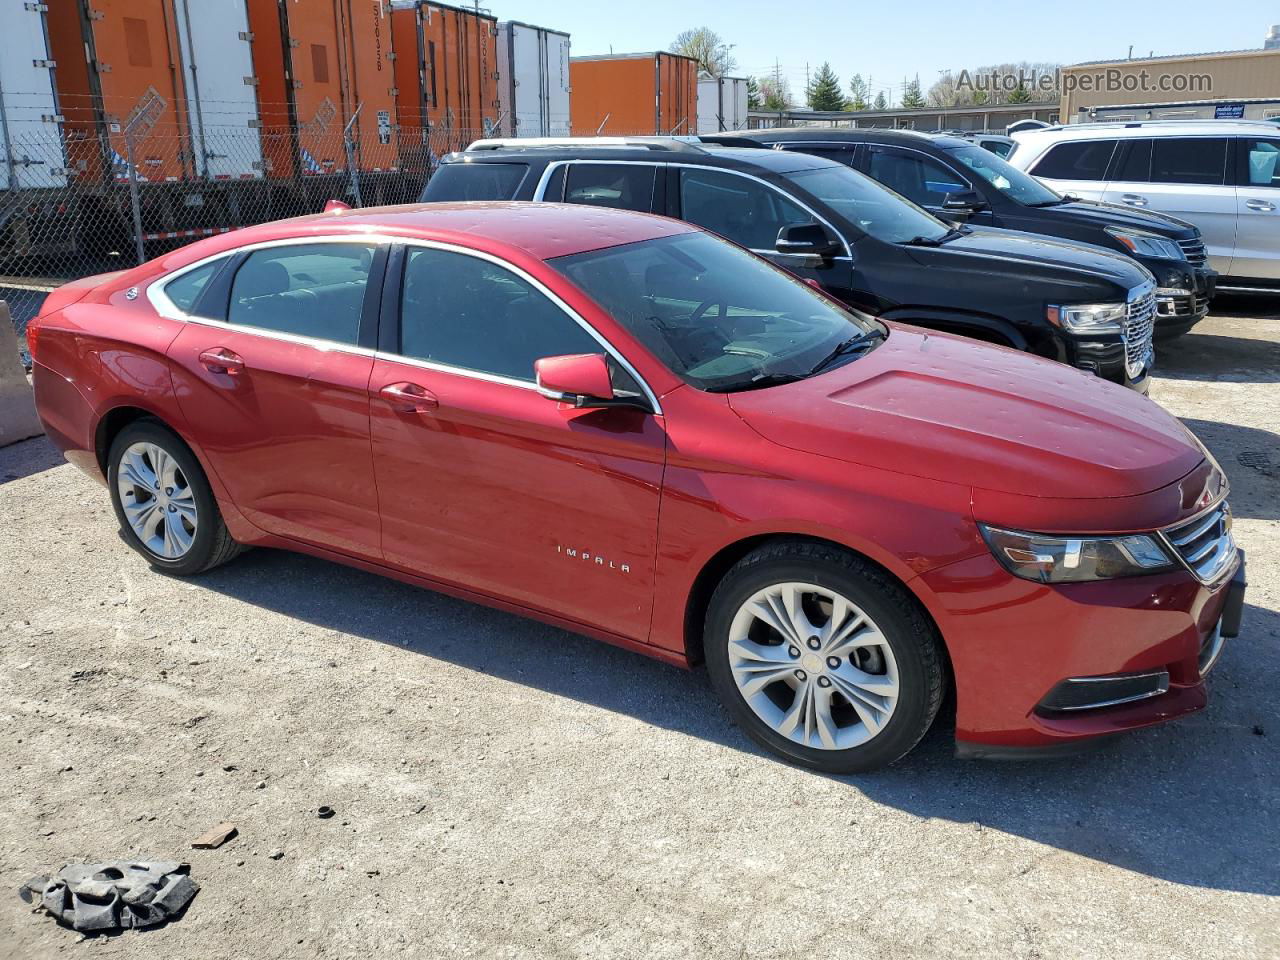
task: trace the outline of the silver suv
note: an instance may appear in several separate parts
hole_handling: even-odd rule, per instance
[[[1213,120],[1095,123],[1050,127],[1013,134],[1018,145],[1008,161],[1063,193],[1160,212],[1186,220],[1199,228],[1207,245],[1210,266],[1220,274],[1219,290],[1280,289],[1280,129],[1267,122]]]

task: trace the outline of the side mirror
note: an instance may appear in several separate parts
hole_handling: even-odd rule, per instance
[[[946,212],[964,215],[968,215],[980,211],[986,207],[986,203],[978,192],[969,190],[946,194],[941,208]]]
[[[841,250],[840,242],[828,232],[824,225],[814,222],[784,226],[780,230],[774,247],[778,253],[822,257],[830,257]]]
[[[535,373],[538,392],[543,396],[558,402],[569,403],[579,408],[617,405],[605,354],[579,354],[542,358],[535,362]]]

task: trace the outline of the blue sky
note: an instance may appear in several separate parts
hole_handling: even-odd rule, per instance
[[[1280,4],[1271,0],[1074,0],[1064,3],[1028,2],[978,5],[936,0],[883,0],[873,3],[832,0],[826,3],[749,0],[594,0],[481,0],[500,19],[515,19],[570,32],[574,55],[665,49],[682,29],[706,25],[734,44],[740,73],[763,75],[779,60],[797,98],[803,90],[806,60],[812,69],[828,59],[844,84],[855,71],[874,78],[875,89],[887,88],[896,97],[904,75],[918,75],[926,90],[941,69],[971,67],[1002,61],[1050,61],[1067,63],[1125,57],[1131,43],[1137,56],[1260,47],[1269,25],[1280,22]]]

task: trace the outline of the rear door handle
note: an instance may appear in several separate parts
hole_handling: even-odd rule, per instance
[[[378,393],[397,412],[427,412],[438,408],[438,400],[434,394],[419,384],[408,382],[397,382],[384,386]]]
[[[1251,210],[1263,212],[1271,212],[1275,211],[1276,207],[1274,203],[1268,201],[1256,199],[1247,199],[1246,206]]]
[[[198,361],[211,372],[233,376],[237,376],[243,373],[245,369],[245,361],[238,355],[225,347],[214,347],[199,354]]]
[[[1144,196],[1133,194],[1123,194],[1121,197],[1123,203],[1133,206],[1141,207],[1148,205],[1148,200]]]

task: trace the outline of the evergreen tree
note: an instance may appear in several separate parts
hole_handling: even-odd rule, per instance
[[[925,100],[921,92],[919,79],[918,76],[914,80],[906,81],[904,77],[904,83],[901,104],[904,109],[919,109],[925,107]]]
[[[876,96],[873,103],[873,108],[880,111],[887,110],[889,105],[884,91],[882,89]]]
[[[846,107],[851,110],[866,110],[870,108],[870,93],[867,82],[860,73],[853,75],[849,83],[850,91],[850,97]]]
[[[760,87],[758,81],[753,77],[747,77],[747,91],[748,109],[753,110],[757,110],[761,109],[762,103],[760,95]]]
[[[1029,91],[1020,83],[1017,88],[1012,91],[1008,98],[1008,103],[1013,104],[1022,104],[1032,102],[1032,97]]]
[[[840,111],[845,109],[845,102],[838,77],[827,62],[822,62],[809,86],[807,100],[811,109],[818,111]]]

